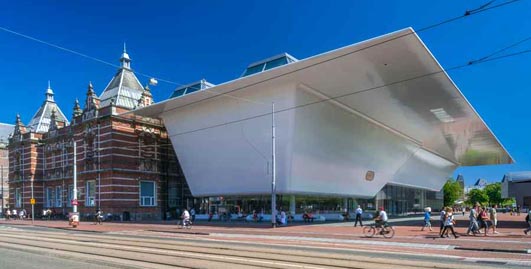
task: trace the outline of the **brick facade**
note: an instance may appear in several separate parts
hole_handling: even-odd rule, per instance
[[[134,109],[120,104],[120,95],[111,100],[108,105],[100,107],[101,102],[94,92],[92,84],[89,84],[83,111],[76,100],[71,122],[59,121],[61,112],[57,107],[52,110],[49,119],[49,127],[45,132],[25,127],[18,116],[14,132],[9,144],[9,167],[10,207],[20,210],[24,208],[31,215],[30,197],[36,198],[35,213],[38,217],[43,209],[50,209],[60,216],[72,211],[71,203],[73,186],[74,165],[74,141],[76,142],[78,202],[78,209],[82,217],[91,215],[99,208],[118,217],[132,220],[153,219],[162,219],[166,212],[175,212],[175,208],[191,205],[191,196],[172,146],[162,122],[158,119],[145,118],[123,113]],[[148,105],[153,101],[147,85],[142,91],[142,96],[136,101],[139,106]],[[129,72],[134,75],[127,66],[121,68],[116,76],[123,72]],[[46,97],[53,102],[53,93],[49,87]]]

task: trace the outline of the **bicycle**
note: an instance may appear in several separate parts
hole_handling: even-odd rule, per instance
[[[192,222],[189,220],[183,220],[179,221],[178,225],[180,229],[191,229],[192,227]]]
[[[387,238],[391,238],[395,235],[395,230],[393,226],[390,226],[387,222],[385,225],[377,224],[376,223],[369,226],[365,226],[363,230],[363,234],[367,237],[372,238],[376,233],[377,229],[379,229],[379,230],[378,234],[383,235],[383,237]]]

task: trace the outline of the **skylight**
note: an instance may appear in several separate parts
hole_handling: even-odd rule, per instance
[[[292,63],[298,61],[297,59],[290,55],[286,53],[281,54],[249,65],[243,74],[242,77],[248,76],[254,74],[268,70],[273,68]]]
[[[447,113],[443,108],[439,108],[435,109],[432,109],[430,110],[441,122],[446,123],[453,122],[454,120],[454,118]]]
[[[170,97],[171,98],[178,97],[198,91],[206,89],[214,86],[215,85],[208,82],[204,79],[201,80],[201,81],[186,85],[176,88]]]

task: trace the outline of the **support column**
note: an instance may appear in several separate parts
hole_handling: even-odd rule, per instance
[[[289,210],[292,216],[294,216],[295,215],[296,205],[295,195],[290,195],[290,201]]]
[[[349,211],[348,204],[348,198],[344,198],[343,201],[343,212],[346,213]]]

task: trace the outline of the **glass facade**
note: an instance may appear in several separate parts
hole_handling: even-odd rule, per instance
[[[424,208],[429,206],[436,210],[442,207],[443,203],[442,196],[442,192],[437,192],[423,189],[393,185],[386,185],[377,194],[374,198],[365,199],[353,197],[316,196],[306,195],[295,195],[295,214],[301,214],[305,212],[312,212],[320,214],[342,214],[347,211],[351,213],[360,205],[365,212],[374,212],[383,206],[389,216],[404,216],[422,213]],[[200,203],[197,207],[199,214],[216,213],[221,211],[225,212],[236,213],[241,211],[248,214],[254,211],[269,214],[271,213],[271,195],[264,195],[261,196],[219,197],[211,197],[200,199]],[[282,208],[286,211],[290,209],[290,204],[292,201],[291,195],[277,195],[277,206]]]
[[[393,185],[387,185],[375,196],[377,207],[383,206],[389,215],[408,215],[423,212],[423,208],[429,206],[435,209],[439,209],[442,205],[442,200],[438,201],[436,196],[436,192],[422,189],[401,186]]]

